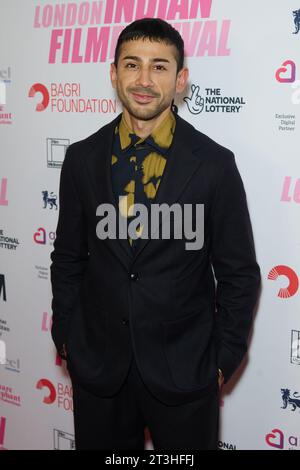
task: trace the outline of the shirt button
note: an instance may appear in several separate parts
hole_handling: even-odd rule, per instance
[[[139,279],[138,273],[130,273],[130,279],[135,281]]]

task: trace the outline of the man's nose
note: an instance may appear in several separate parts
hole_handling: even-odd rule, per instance
[[[136,81],[137,85],[139,85],[145,87],[153,86],[153,84],[151,76],[151,69],[150,71],[148,67],[140,67],[140,70],[137,77]]]

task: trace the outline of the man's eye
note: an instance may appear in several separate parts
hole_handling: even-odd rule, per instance
[[[136,64],[132,63],[127,63],[125,66],[125,68],[130,68],[128,69],[136,68],[137,66]],[[155,65],[154,67],[159,70],[166,70],[166,68],[162,65]]]

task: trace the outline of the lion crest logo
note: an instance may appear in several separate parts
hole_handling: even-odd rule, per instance
[[[294,20],[295,28],[296,28],[295,32],[292,33],[294,34],[298,34],[300,30],[300,8],[299,10],[293,11]]]
[[[49,193],[48,191],[42,191],[44,206],[43,208],[46,209],[49,203],[50,209],[53,209],[54,206],[57,211],[58,207],[56,201],[57,200],[57,196],[52,192]]]
[[[281,389],[283,404],[282,409],[286,409],[288,406],[289,404],[292,408],[292,411],[295,411],[298,407],[300,410],[300,395],[296,391],[293,395],[293,397],[291,397],[289,389]]]

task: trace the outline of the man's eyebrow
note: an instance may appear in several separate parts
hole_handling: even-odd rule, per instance
[[[121,60],[128,60],[126,59],[133,60],[140,62],[142,61],[140,57],[136,56],[126,56]],[[157,58],[150,59],[150,62],[163,62],[170,63],[170,61],[164,58],[161,58],[157,57]]]

